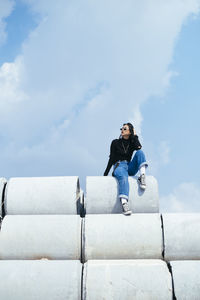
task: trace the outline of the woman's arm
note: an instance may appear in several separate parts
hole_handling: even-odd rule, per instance
[[[113,140],[110,147],[110,152],[109,159],[106,169],[104,173],[104,176],[107,176],[113,164],[114,160],[114,153],[115,149],[114,140]]]
[[[135,129],[133,129],[134,131],[133,141],[134,145],[134,149],[137,150],[141,149],[142,147],[142,145],[141,145],[137,135]]]

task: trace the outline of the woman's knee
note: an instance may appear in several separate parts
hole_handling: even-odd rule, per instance
[[[137,160],[142,160],[140,159],[145,160],[145,155],[143,151],[143,150],[140,149],[136,151],[135,155]]]
[[[144,153],[142,149],[139,149],[138,151],[137,149],[135,155],[141,155],[142,154],[143,156]]]

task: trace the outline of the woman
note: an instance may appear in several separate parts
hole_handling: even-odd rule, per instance
[[[128,175],[133,176],[140,170],[140,175],[138,179],[139,184],[141,189],[146,189],[145,170],[148,165],[146,161],[144,153],[141,149],[142,147],[139,141],[134,128],[131,123],[125,123],[121,129],[121,134],[119,139],[114,139],[111,144],[110,149],[110,154],[108,164],[103,176],[107,176],[109,172],[112,165],[114,165],[113,170],[112,176],[116,177],[118,181],[119,187],[119,197],[122,204],[124,215],[129,215],[133,212],[129,209],[128,200],[129,192],[129,188]],[[131,159],[134,149],[136,152],[132,160]]]

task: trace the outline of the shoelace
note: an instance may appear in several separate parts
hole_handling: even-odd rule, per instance
[[[128,203],[124,203],[123,206],[124,210],[126,211],[130,210],[129,209]]]
[[[145,175],[141,175],[138,179],[139,180],[141,184],[146,185],[145,179]]]

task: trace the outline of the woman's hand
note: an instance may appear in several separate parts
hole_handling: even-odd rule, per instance
[[[134,135],[136,135],[136,132],[134,127],[133,130]]]

